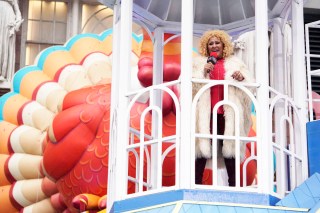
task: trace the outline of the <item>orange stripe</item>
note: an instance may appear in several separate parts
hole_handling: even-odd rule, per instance
[[[107,55],[110,55],[112,52],[112,36],[107,36],[109,37],[105,38],[106,39],[102,41],[103,52]]]
[[[57,71],[62,67],[67,65],[68,64],[72,64],[76,63],[76,61],[71,54],[67,51],[54,51],[56,52],[52,52],[46,59],[44,64],[43,71],[50,79],[54,79],[54,75],[55,76]]]
[[[20,90],[22,95],[30,99],[31,100],[33,96],[33,94],[35,90],[39,85],[43,83],[51,80],[49,77],[42,72],[41,71],[39,72],[31,72],[25,75],[22,80],[20,86]]]
[[[138,57],[141,53],[141,49],[143,42],[138,43],[135,39],[132,39],[132,49],[133,53],[135,53]]]
[[[13,124],[18,125],[18,115],[20,108],[26,104],[29,100],[23,96],[19,94],[16,95],[12,96],[6,101],[6,102],[3,109],[3,114],[4,120],[5,120]]]
[[[109,56],[112,52],[112,41],[113,37],[112,36],[108,36],[105,40],[101,41],[98,40],[94,38],[82,38],[78,41],[71,47],[70,52],[75,59],[77,63],[79,63],[89,54],[95,52],[100,52],[105,54]],[[132,40],[132,50],[136,55],[140,55],[142,42],[138,43],[133,37]]]
[[[76,63],[80,63],[81,60],[90,53],[95,52],[101,52],[106,53],[105,47],[106,48],[109,49],[110,47],[108,48],[108,44],[105,43],[100,41],[95,38],[88,37],[84,37],[75,42],[73,46],[71,47],[70,52],[71,54],[74,58]],[[110,39],[106,39],[106,43],[108,40]]]
[[[19,211],[14,207],[10,201],[10,190],[11,186],[9,184],[8,186],[4,186],[0,187],[0,199],[1,203],[0,212],[3,213],[18,213]]]
[[[10,153],[8,147],[9,139],[12,132],[16,127],[17,126],[5,121],[1,121],[0,124],[0,154],[8,154]]]
[[[164,55],[180,55],[181,53],[181,43],[169,43],[165,45],[163,51],[164,51]],[[151,41],[150,40],[146,41],[144,39],[142,46],[141,51],[152,52],[153,52],[153,45]]]

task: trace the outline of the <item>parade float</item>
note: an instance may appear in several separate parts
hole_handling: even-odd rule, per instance
[[[159,5],[154,1],[100,1],[114,10],[114,26],[99,35],[91,34],[81,34],[72,38],[63,46],[53,46],[41,52],[32,66],[24,67],[15,74],[12,83],[12,91],[0,98],[0,160],[1,164],[0,183],[1,212],[121,212],[128,211],[145,212],[162,211],[166,212],[232,211],[254,211],[301,212],[316,211],[319,205],[319,177],[317,173],[308,179],[308,158],[306,133],[307,87],[300,80],[306,78],[304,63],[303,25],[301,18],[303,1],[251,1],[223,4],[214,3],[203,6],[203,2],[177,1]],[[245,159],[240,161],[239,152],[236,158],[236,187],[227,187],[225,169],[219,163],[217,152],[213,145],[211,161],[207,165],[202,186],[194,183],[194,141],[198,138],[210,138],[215,144],[222,135],[203,135],[194,129],[196,102],[204,91],[218,84],[223,84],[226,88],[232,86],[242,90],[252,99],[252,117],[253,125],[248,136],[240,136],[236,127],[235,134],[228,137],[236,143],[246,143],[247,149]],[[235,84],[227,81],[215,82],[191,78],[192,58],[197,55],[197,38],[204,30],[218,28],[228,31],[233,38],[236,54],[245,61],[254,74],[257,83],[249,84]],[[192,83],[203,83],[203,87],[192,101],[191,96]],[[135,35],[131,30],[133,20],[144,28],[143,35]],[[279,54],[293,56],[282,60],[274,56]],[[234,106],[225,96],[225,103]],[[212,15],[203,10],[216,11]],[[210,18],[214,22],[206,22]]]

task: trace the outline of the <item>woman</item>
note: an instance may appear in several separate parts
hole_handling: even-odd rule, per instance
[[[219,30],[212,30],[204,33],[200,40],[199,47],[199,52],[202,57],[196,57],[194,60],[193,77],[198,78],[208,78],[214,80],[226,80],[232,82],[253,82],[251,74],[247,69],[245,64],[238,58],[233,55],[233,46],[231,42],[230,37],[226,32]],[[210,133],[211,121],[213,109],[216,104],[224,99],[224,89],[222,84],[211,87],[209,96],[204,94],[200,98],[197,107],[197,120],[196,129],[201,133]],[[236,105],[239,109],[240,131],[240,136],[247,136],[251,126],[251,103],[250,99],[243,91],[236,87],[230,86],[228,93],[228,100]],[[217,109],[217,133],[220,135],[233,136],[235,131],[235,116],[233,108],[228,105],[223,105]],[[195,165],[196,169],[195,174],[196,184],[201,184],[204,170],[207,159],[211,157],[211,151],[210,144],[203,139],[197,139],[196,146],[196,160]],[[222,146],[222,153],[229,178],[229,186],[235,186],[235,141],[224,139]],[[244,157],[246,148],[245,143],[241,142],[240,147],[241,161]],[[214,65],[212,62],[206,62],[211,53],[214,53],[217,60]],[[195,93],[199,86],[195,85],[193,93]],[[202,103],[211,103],[211,107],[207,104]]]

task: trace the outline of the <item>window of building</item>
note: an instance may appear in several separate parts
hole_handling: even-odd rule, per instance
[[[82,4],[82,18],[81,33],[92,33],[99,34],[108,29],[113,27],[113,10],[103,5]],[[141,26],[135,23],[133,23],[132,29],[134,33],[139,34],[143,33],[142,32]]]
[[[20,63],[21,67],[34,64],[34,62],[37,56],[42,50],[55,45],[63,45],[72,36],[79,33],[90,33],[99,34],[113,26],[113,10],[97,2],[91,1],[85,1],[77,0],[77,2],[69,0],[58,0],[54,1],[46,0],[32,0],[23,2],[24,15],[23,17],[25,20],[22,32],[21,49],[21,58]],[[141,28],[138,24],[133,24],[133,31],[137,34],[142,34]]]
[[[27,22],[28,26],[26,44],[26,65],[33,64],[35,59],[39,52],[48,47],[55,45],[61,45],[65,43],[67,38],[67,31],[68,9],[68,1],[54,1],[34,0],[30,0],[28,10],[28,20]]]
[[[82,7],[82,19],[81,32],[84,33],[92,33],[99,34],[107,29],[112,28],[113,22],[113,10],[103,5],[95,5],[83,4]]]

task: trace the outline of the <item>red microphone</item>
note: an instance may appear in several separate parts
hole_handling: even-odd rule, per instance
[[[213,63],[211,64],[215,65],[217,61],[218,53],[216,52],[211,52],[210,55],[207,60],[207,63]],[[211,70],[207,70],[207,73],[210,73]]]
[[[207,63],[209,63],[209,62],[213,64],[214,65],[215,65],[217,61],[218,53],[216,52],[211,52],[210,55],[207,60]]]

